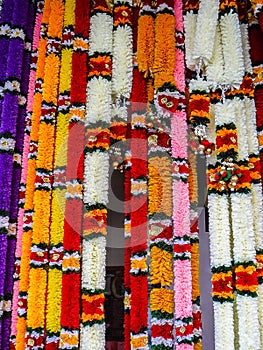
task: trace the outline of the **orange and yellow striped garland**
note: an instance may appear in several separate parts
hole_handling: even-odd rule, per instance
[[[47,53],[45,63],[43,93],[39,131],[39,141],[38,154],[36,162],[36,173],[34,198],[35,210],[34,212],[30,260],[30,270],[29,275],[30,283],[28,291],[27,330],[25,340],[28,348],[32,348],[37,344],[39,349],[44,348],[45,326],[45,315],[47,279],[48,250],[50,237],[50,226],[51,192],[53,177],[53,163],[55,139],[55,133],[56,113],[58,98],[58,91],[60,67],[60,56],[64,10],[64,3],[60,0],[52,0],[50,4],[51,9],[48,30]]]
[[[75,23],[75,0],[65,0],[64,25],[62,35],[61,65],[60,74],[58,110],[56,129],[55,155],[54,166],[54,178],[52,191],[50,241],[48,280],[47,292],[46,323],[47,334],[46,339],[46,349],[59,349],[59,344],[61,323],[60,325],[62,282],[62,269],[63,247],[64,225],[64,216],[66,197],[66,191],[65,170],[67,159],[67,142],[69,118],[70,96],[71,79],[73,46],[73,27]]]
[[[32,125],[31,129],[28,162],[28,170],[26,186],[24,213],[24,220],[22,243],[22,249],[20,271],[20,278],[18,304],[18,317],[17,324],[16,347],[17,350],[25,350],[26,321],[27,315],[27,306],[29,282],[30,256],[31,241],[32,235],[32,219],[34,212],[34,206],[33,202],[34,192],[34,188],[36,173],[36,160],[38,149],[39,129],[39,125],[41,113],[42,94],[43,90],[42,88],[45,66],[45,57],[47,49],[47,27],[49,23],[50,9],[50,1],[46,0],[44,6],[41,27],[41,35],[38,50],[38,60],[36,74],[35,90],[32,117]]]

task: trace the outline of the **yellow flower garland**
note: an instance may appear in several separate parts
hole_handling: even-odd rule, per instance
[[[60,319],[61,310],[62,276],[62,250],[64,231],[64,216],[66,197],[65,168],[67,161],[67,140],[69,121],[70,116],[69,111],[69,102],[71,82],[72,61],[73,49],[73,32],[71,42],[62,43],[61,63],[59,92],[61,97],[64,101],[58,114],[56,132],[55,157],[55,171],[60,175],[56,183],[56,173],[52,195],[52,220],[50,234],[50,239],[51,249],[48,276],[46,330],[47,328],[47,337],[50,337],[49,346],[59,341],[59,333],[61,328]],[[75,0],[66,0],[65,5],[63,36],[68,37],[73,28],[75,21]]]

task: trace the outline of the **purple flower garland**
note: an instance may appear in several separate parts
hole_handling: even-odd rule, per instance
[[[15,0],[5,0],[4,5],[2,5],[2,9],[0,15],[0,68],[1,66],[0,73],[0,121],[1,123],[2,106],[4,93],[3,92],[6,74],[6,68],[8,53],[10,34],[9,35],[11,25],[14,1]]]
[[[6,270],[11,262],[7,255],[8,249],[9,218],[10,214],[11,197],[15,147],[16,143],[17,129],[17,122],[18,122],[21,87],[22,70],[25,46],[25,30],[27,23],[29,4],[29,0],[15,0],[12,12],[12,22],[6,34],[9,40],[9,44],[6,65],[6,71],[3,94],[3,100],[1,117],[0,138],[0,194],[1,192],[0,202],[0,292],[1,303],[0,312],[2,317],[5,310],[8,314],[11,309],[11,302],[3,301],[5,289],[5,280]],[[2,344],[2,330],[3,322],[1,318],[0,327],[1,339]],[[3,11],[5,7],[11,0],[5,0]],[[4,339],[7,339],[5,334]]]
[[[4,301],[7,308],[3,314],[2,337],[2,349],[8,349],[11,323],[11,305],[13,285],[13,278],[15,257],[16,237],[16,228],[18,211],[19,193],[19,187],[21,175],[21,162],[23,147],[24,131],[26,111],[26,95],[28,90],[30,66],[30,55],[31,45],[33,38],[33,26],[35,14],[35,8],[33,2],[30,2],[29,5],[27,19],[27,24],[25,28],[26,39],[25,43],[25,47],[23,55],[23,62],[21,76],[21,88],[20,86],[21,93],[18,97],[18,114],[16,136],[16,143],[14,152],[12,184],[11,193],[11,199],[9,221],[9,231],[7,237],[8,241],[6,261],[5,283],[4,290]]]

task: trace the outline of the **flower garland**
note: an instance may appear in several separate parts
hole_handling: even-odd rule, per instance
[[[201,347],[201,319],[200,306],[199,273],[198,236],[196,219],[196,213],[191,218],[190,203],[190,181],[187,185],[189,170],[187,158],[187,131],[185,103],[185,99],[182,99],[177,110],[172,118],[172,139],[173,173],[174,220],[174,279],[175,301],[175,315],[177,327],[176,331],[178,347],[200,349]],[[177,0],[174,5],[176,24],[177,38],[176,63],[174,73],[178,88],[184,97],[185,88],[184,65],[183,8],[182,0]],[[185,298],[181,301],[181,295],[185,293]],[[186,282],[188,294],[186,296],[185,289]],[[182,268],[184,271],[184,276],[182,273]]]
[[[173,317],[174,307],[173,276],[172,261],[173,263],[172,214],[172,191],[171,158],[169,154],[171,150],[170,141],[171,126],[170,123],[170,113],[175,111],[178,104],[178,92],[175,87],[174,73],[176,44],[174,35],[175,21],[173,3],[169,1],[158,1],[154,26],[154,34],[153,84],[155,91],[155,109],[149,114],[148,135],[148,208],[149,230],[150,262],[150,280],[151,284],[150,299],[151,323],[151,341],[152,347],[157,349],[164,347],[168,349],[173,347],[174,336],[172,331],[174,326]],[[158,303],[163,296],[165,301]],[[167,40],[163,40],[164,36]]]
[[[131,267],[130,262],[131,250],[130,245],[131,229],[130,212],[131,188],[130,159],[130,155],[127,150],[125,159],[125,163],[126,163],[124,175],[125,176],[124,185],[124,197],[125,195],[124,212],[125,216],[124,221],[124,236],[125,240],[124,253],[124,286],[125,290],[124,301],[124,350],[130,350],[130,303],[131,299],[130,280],[130,271]],[[129,138],[130,140],[130,130],[131,129],[127,128],[127,145],[130,149]]]
[[[82,275],[82,319],[80,341],[80,349],[86,349],[90,348],[105,349],[105,327],[104,304],[106,243],[107,225],[108,183],[109,169],[109,157],[108,150],[110,145],[109,130],[112,104],[111,89],[112,67],[111,55],[112,51],[112,38],[113,21],[111,11],[103,0],[91,7],[90,29],[89,64],[86,109],[86,134],[87,144],[85,149],[84,172],[84,202],[87,210],[84,217]]]
[[[153,349],[159,349],[163,347],[169,349],[173,349],[173,329],[174,323],[173,319],[174,307],[174,293],[172,289],[173,283],[173,251],[172,228],[172,186],[171,165],[169,138],[170,129],[169,124],[164,130],[159,126],[152,126],[148,134],[148,169],[149,173],[148,188],[148,205],[149,227],[150,261],[150,278],[151,286],[150,299],[151,321],[151,341]],[[160,118],[156,125],[163,125]]]
[[[131,225],[130,252],[130,292],[131,296],[130,303],[130,341],[131,349],[148,349],[148,334],[147,330],[148,324],[148,275],[147,252],[147,181],[146,177],[148,172],[147,165],[147,135],[145,115],[140,111],[136,110],[138,106],[132,95],[133,107],[131,119],[131,139],[130,143],[131,159],[131,168],[130,172],[131,176],[130,218]],[[140,102],[144,103],[145,108],[147,99],[146,90],[146,85],[141,74],[135,66],[133,80],[135,84],[135,88],[140,94]]]
[[[174,33],[175,24],[175,20],[173,6],[173,2],[168,0],[167,1],[159,0],[157,4],[156,16],[154,30],[155,28],[155,36],[154,57],[153,66],[154,82],[154,86],[156,91],[161,88],[171,85],[171,92],[173,91],[172,88],[175,84],[173,73],[174,73],[176,44]],[[168,105],[165,106],[169,109]],[[164,42],[164,36],[166,39]]]
[[[137,55],[138,65],[139,71],[143,72],[145,77],[149,77],[153,72],[155,39],[155,8],[152,6],[150,1],[146,1],[141,9],[139,14],[138,25]]]
[[[14,2],[12,1],[6,1],[4,5],[1,9],[0,26],[0,33],[1,51],[0,66],[2,67],[0,75],[0,121],[1,119],[3,99],[4,95],[3,94],[3,90],[5,85],[6,73],[8,54],[8,50],[11,36],[14,32],[16,28],[13,29],[13,27],[9,25],[12,21],[13,10]],[[21,35],[24,35],[23,29],[22,31]]]
[[[75,0],[65,0],[65,7],[64,22],[62,38],[61,62],[58,107],[58,112],[56,130],[55,152],[54,171],[54,179],[52,191],[50,239],[49,264],[47,293],[46,320],[46,328],[47,332],[46,339],[46,349],[58,349],[60,338],[61,295],[62,291],[62,271],[63,249],[64,223],[64,216],[66,196],[66,182],[65,180],[67,148],[64,146],[67,142],[69,118],[70,90],[72,66],[73,46],[73,35],[74,37],[73,26],[75,23]],[[53,307],[58,304],[58,307]]]
[[[245,71],[243,55],[241,33],[237,11],[236,1],[224,0],[220,0],[219,13],[219,24],[221,35],[223,53],[224,63],[224,77],[226,84],[238,89],[242,82]]]
[[[262,76],[263,68],[263,57],[262,50],[259,50],[263,37],[263,33],[258,23],[254,17],[251,9],[250,8],[249,17],[249,35],[250,47],[251,47],[250,51],[252,63],[253,72],[254,76],[254,84],[255,90],[254,94],[256,110],[256,117],[258,137],[259,147],[260,152],[261,172],[261,177],[263,173],[263,153],[262,155],[263,147],[263,106],[262,102],[263,90],[263,74]]]
[[[197,23],[197,15],[198,13],[200,0],[183,0],[183,16],[184,22],[185,44],[185,56],[186,64],[187,68],[194,70],[196,66],[196,59],[193,57],[195,41],[195,35]]]
[[[19,218],[18,227],[19,233],[22,237],[22,245],[20,269],[20,275],[18,301],[17,300],[18,310],[16,345],[16,350],[25,349],[25,341],[27,309],[27,305],[29,281],[30,254],[32,231],[32,223],[34,206],[33,202],[35,178],[36,176],[36,160],[38,148],[38,135],[41,111],[42,93],[42,85],[44,76],[45,58],[47,47],[47,26],[49,22],[50,10],[50,5],[49,1],[45,1],[40,32],[41,34],[38,47],[38,64],[36,70],[36,76],[33,106],[32,107],[32,126],[30,132],[30,138],[27,173],[25,196],[24,215],[22,218],[22,212]],[[23,194],[20,199],[23,201]]]
[[[12,305],[12,317],[10,341],[10,348],[15,349],[15,340],[17,331],[16,327],[17,323],[18,301],[18,297],[20,278],[20,267],[22,251],[22,244],[23,222],[24,213],[25,195],[26,178],[28,171],[28,159],[30,140],[30,128],[33,107],[34,91],[36,75],[36,65],[38,57],[38,51],[40,32],[43,10],[43,0],[39,0],[37,3],[36,15],[32,46],[30,71],[28,92],[27,99],[27,103],[25,127],[23,148],[22,169],[19,193],[19,209],[18,213],[17,240],[15,255],[15,264],[14,281]]]
[[[80,269],[81,239],[83,212],[82,194],[84,161],[84,153],[83,155],[85,130],[84,124],[86,93],[86,80],[88,56],[89,6],[85,0],[76,0],[75,7],[75,35],[73,44],[72,69],[70,100],[70,114],[67,147],[66,186],[66,197],[64,227],[62,274],[61,309],[61,317],[60,348],[76,349],[79,345],[81,295],[80,291],[81,285]]]
[[[258,145],[255,139],[255,135],[253,134],[248,135],[250,159],[249,157],[251,168],[251,178],[252,176],[251,187],[253,211],[254,228],[256,244],[256,251],[258,282],[258,304],[259,324],[261,347],[263,343],[262,304],[263,283],[262,276],[262,226],[262,215],[258,213],[262,213],[262,203],[261,186],[259,176],[259,172],[262,180],[262,119],[262,95],[263,89],[262,85],[263,79],[260,73],[262,70],[263,56],[258,49],[261,45],[262,35],[259,25],[253,16],[251,10],[248,14],[249,24],[249,31],[250,49],[253,71],[255,76],[254,81],[254,85],[255,89],[254,94],[254,101],[247,98],[246,106],[247,126],[248,130],[254,130],[255,128],[255,116],[258,135]],[[259,157],[257,156],[258,150],[259,145]],[[250,118],[247,117],[250,113]]]
[[[112,82],[113,104],[112,116],[110,130],[111,145],[110,152],[114,168],[118,168],[122,171],[123,170],[125,154],[125,147],[123,142],[126,140],[127,124],[127,113],[128,115],[126,100],[130,98],[132,86],[133,58],[133,44],[132,21],[132,10],[130,1],[114,1],[113,16],[113,42],[112,75]]]
[[[10,212],[11,199],[12,189],[12,177],[14,165],[14,160],[16,140],[21,135],[17,135],[17,123],[19,119],[19,103],[21,90],[23,57],[25,48],[24,44],[26,27],[28,18],[28,10],[29,4],[27,0],[25,3],[25,10],[23,15],[19,14],[19,10],[22,4],[18,1],[13,7],[12,11],[11,24],[14,29],[15,34],[17,30],[24,35],[20,36],[9,37],[10,43],[6,46],[7,52],[3,52],[3,55],[7,55],[5,71],[5,81],[3,81],[0,138],[0,162],[1,166],[0,181],[1,196],[0,203],[0,241],[1,245],[0,256],[1,269],[0,284],[0,333],[3,337],[3,341],[6,345],[9,328],[3,327],[3,318],[9,315],[11,310],[11,299],[9,294],[12,289],[12,265],[13,256],[10,260],[8,253],[12,254],[14,249],[14,243],[10,240],[14,238],[11,228],[14,229],[14,225],[9,225],[10,217],[14,212]],[[11,273],[11,287],[9,277],[6,273]],[[10,2],[7,2],[7,8],[11,6]]]
[[[197,60],[198,63],[202,65],[202,63],[206,64],[211,60],[213,51],[213,46],[210,44],[213,43],[215,38],[216,28],[218,16],[219,0],[208,1],[202,0],[200,2],[196,25],[195,38],[199,38],[199,40],[195,40],[193,55],[193,58]]]
[[[253,11],[254,11],[255,16],[258,20],[258,22],[262,31],[263,31],[263,4],[262,0],[253,0],[255,1],[251,1]]]
[[[29,278],[30,282],[28,292],[27,325],[27,331],[25,337],[26,349],[36,348],[43,349],[45,342],[46,297],[47,279],[48,250],[50,237],[50,225],[51,193],[53,178],[53,163],[55,140],[55,130],[58,86],[60,69],[60,56],[62,33],[64,10],[64,3],[60,0],[53,0],[50,4],[50,18],[48,30],[47,53],[45,60],[44,80],[43,89],[43,98],[41,106],[41,113],[39,129],[38,153],[36,163],[36,171],[34,201],[34,213],[33,220]]]
[[[10,206],[9,229],[8,237],[7,258],[5,289],[5,294],[4,301],[7,306],[4,310],[4,316],[2,334],[2,348],[8,348],[10,332],[11,330],[11,304],[14,280],[13,278],[15,257],[16,242],[15,238],[16,234],[16,227],[18,211],[19,195],[19,187],[21,175],[21,166],[23,146],[24,129],[26,110],[26,94],[28,90],[30,65],[30,52],[33,32],[34,8],[33,4],[29,2],[26,27],[25,30],[26,42],[24,42],[23,63],[21,74],[21,92],[18,98],[18,116],[17,120],[16,143],[13,158],[13,174],[12,178],[11,201]]]

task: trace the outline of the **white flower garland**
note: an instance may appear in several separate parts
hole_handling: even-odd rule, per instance
[[[83,240],[82,265],[82,284],[81,282],[83,303],[86,297],[91,297],[91,303],[95,309],[89,310],[87,315],[83,310],[80,338],[80,349],[85,350],[93,349],[100,350],[105,350],[105,330],[104,307],[103,300],[101,303],[101,317],[97,318],[96,313],[96,304],[95,304],[96,297],[104,299],[106,266],[106,237],[101,233],[94,235],[90,232],[92,236],[86,235]],[[105,8],[105,12],[93,13],[90,20],[89,55],[94,55],[94,61],[97,55],[106,56],[109,62],[105,64],[105,70],[109,71],[106,77],[101,74],[93,76],[88,82],[87,89],[86,112],[85,123],[87,127],[92,129],[99,125],[106,129],[109,128],[112,114],[112,95],[111,68],[112,40],[113,20],[111,15]],[[86,153],[84,163],[84,202],[88,207],[88,212],[91,206],[106,206],[108,202],[108,190],[109,186],[108,182],[109,172],[109,156],[107,148],[102,151],[98,149]],[[96,213],[92,219],[96,220]],[[95,300],[91,295],[95,296]]]
[[[240,99],[239,97],[235,97],[232,102],[235,109],[235,122],[237,130],[238,152],[238,160],[248,159],[248,132],[246,122],[246,111],[244,99]]]
[[[214,324],[216,344],[216,350],[235,350],[234,337],[234,333],[233,310],[233,303],[224,303],[222,304],[218,303],[214,303],[214,314],[218,316],[215,317]]]
[[[219,22],[221,33],[223,52],[225,67],[225,75],[226,83],[235,88],[239,88],[243,78],[245,71],[244,67],[243,52],[240,27],[237,13],[233,13],[232,12],[221,16]]]
[[[230,241],[231,237],[231,230],[230,225],[228,195],[210,194],[208,197],[209,219],[210,243],[210,251],[211,267],[220,267],[222,266],[231,267],[232,262],[231,251],[231,245]],[[215,317],[214,316],[215,330],[216,349],[221,350],[227,349],[230,350],[235,350],[234,337],[234,323],[233,319],[234,315],[233,307],[233,303],[227,302],[220,303],[214,300],[213,304]]]
[[[185,54],[186,64],[189,69],[194,69],[196,65],[197,61],[193,56],[195,41],[195,35],[197,23],[197,14],[196,14],[192,12],[188,12],[184,15],[184,19],[185,39]]]
[[[85,157],[84,168],[84,203],[89,205],[93,205],[97,203],[101,203],[105,205],[108,203],[108,187],[109,165],[109,156],[107,152],[96,151],[91,153],[87,153]]]
[[[133,50],[132,39],[133,39],[131,26],[127,24],[119,26],[114,30],[113,35],[113,54],[112,89],[114,94],[119,97],[129,98],[131,92],[132,86],[133,54]],[[120,4],[120,0],[115,0],[115,4]],[[131,1],[128,1],[128,2],[131,7]],[[125,4],[125,1],[122,2]]]
[[[193,57],[198,60],[202,60],[205,65],[211,60],[212,56],[217,23],[218,17],[219,4],[219,0],[201,0],[200,2],[198,14],[197,18],[197,22],[195,36],[195,41]]]
[[[109,111],[109,107],[111,106],[111,82],[101,77],[93,77],[88,83],[87,91],[86,114],[87,118],[86,119],[86,124],[93,123],[97,122],[102,120],[110,124],[111,114]]]
[[[245,72],[250,73],[252,73],[252,65],[250,55],[250,48],[248,32],[248,24],[244,23],[241,23],[240,26],[241,35],[242,43],[243,54],[244,60],[244,64]]]
[[[230,197],[231,201],[232,215],[232,225],[234,244],[233,250],[234,254],[234,261],[237,262],[255,261],[255,241],[253,229],[252,204],[251,194],[237,193],[232,193]],[[246,213],[246,215],[243,214]]]
[[[230,239],[231,232],[230,228],[229,207],[228,198],[226,195],[210,194],[208,198],[209,218],[210,245],[211,255],[211,265],[217,267],[224,265],[231,266],[232,260],[231,254]]]
[[[82,327],[81,330],[81,337],[84,339],[89,339],[89,342],[81,343],[80,346],[80,350],[105,350],[105,343],[104,339],[105,335],[105,324],[101,325],[97,324],[91,327]]]
[[[259,151],[257,134],[256,129],[256,110],[255,103],[254,99],[251,99],[245,96],[244,101],[245,114],[246,120],[247,138],[248,146],[248,150],[249,154],[257,154]]]
[[[225,84],[224,77],[224,64],[223,51],[221,39],[221,34],[220,29],[218,24],[216,28],[216,29],[214,45],[213,53],[211,59],[208,64],[206,68],[207,79],[211,88],[214,90],[219,86],[217,85],[223,85]]]
[[[82,281],[82,288],[85,288],[91,290],[101,289],[102,291],[105,287],[105,270],[106,248],[106,239],[104,236],[101,236],[90,239],[83,239],[83,245],[82,262],[83,266]]]
[[[113,20],[111,16],[107,13],[97,13],[91,17],[90,22],[90,26],[89,49],[89,55],[93,55],[95,52],[104,53],[112,53],[112,36]]]

